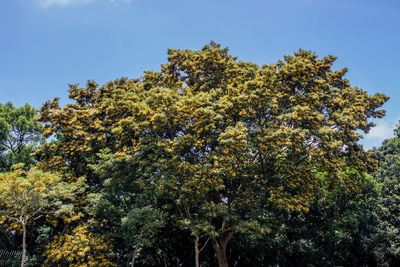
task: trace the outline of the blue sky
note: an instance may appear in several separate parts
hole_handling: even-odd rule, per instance
[[[18,106],[28,103],[38,108],[47,100],[60,97],[63,104],[68,103],[68,83],[78,83],[83,86],[87,80],[94,80],[101,84],[123,76],[131,78],[140,77],[145,69],[159,70],[160,65],[166,62],[167,48],[198,49],[212,40],[230,48],[230,53],[241,60],[254,62],[261,65],[274,62],[300,48],[314,51],[321,57],[331,54],[338,57],[335,68],[349,67],[348,77],[353,86],[361,87],[371,94],[381,92],[391,97],[386,105],[387,115],[362,142],[367,148],[379,144],[385,138],[391,137],[395,126],[400,118],[400,86],[398,81],[400,56],[398,51],[400,42],[400,1],[379,0],[196,0],[0,0],[0,103],[10,101]]]

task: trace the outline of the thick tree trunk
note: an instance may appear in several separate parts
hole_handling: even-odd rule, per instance
[[[218,262],[219,267],[229,267],[228,260],[226,252],[226,249],[229,242],[232,238],[233,236],[233,232],[229,232],[225,234],[222,234],[220,240],[218,241],[215,237],[211,239],[211,242],[216,254]]]
[[[25,260],[26,254],[26,226],[24,222],[22,223],[23,231],[22,248],[22,252],[21,265],[19,266],[24,267]]]
[[[217,248],[216,251],[218,263],[219,267],[229,267],[228,260],[226,255],[226,251],[220,248]]]

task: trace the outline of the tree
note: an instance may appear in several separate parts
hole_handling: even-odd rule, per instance
[[[134,267],[135,263],[136,257],[141,246],[148,238],[148,237],[157,233],[161,227],[163,223],[162,218],[157,212],[157,211],[149,207],[145,207],[141,208],[132,209],[122,220],[122,227],[126,232],[125,236],[133,249],[131,257],[130,267]]]
[[[94,168],[95,173],[99,175],[99,180],[103,182],[102,189],[88,195],[87,208],[88,213],[93,219],[97,219],[102,222],[100,228],[103,232],[106,227],[110,229],[107,233],[109,239],[118,240],[120,256],[118,260],[120,264],[125,264],[128,257],[125,257],[123,249],[126,248],[129,252],[125,254],[130,257],[130,266],[134,266],[141,247],[154,245],[154,237],[164,225],[164,214],[157,206],[157,200],[154,194],[154,187],[144,186],[137,171],[137,165],[125,158],[121,158],[108,154],[108,150],[98,155],[102,160]]]
[[[379,162],[379,169],[374,173],[374,177],[381,186],[380,190],[379,205],[375,208],[381,219],[381,224],[386,224],[388,229],[387,231],[391,236],[391,243],[388,247],[388,255],[390,266],[397,266],[400,262],[400,240],[399,236],[400,228],[400,124],[394,131],[395,137],[385,140],[381,146],[374,150],[376,157]]]
[[[31,155],[42,141],[41,132],[42,124],[34,119],[37,114],[36,109],[27,104],[21,107],[14,107],[12,103],[9,102],[5,104],[0,104],[0,172],[7,172],[11,170],[12,165],[20,163],[24,163],[25,168],[28,169],[35,164],[35,160]],[[5,224],[3,224],[0,231],[1,235],[1,245],[6,247],[15,249],[18,243],[15,239],[16,235],[13,233],[7,233],[5,230],[9,227]]]
[[[338,185],[333,186],[325,183],[323,174],[319,177],[323,189],[317,192],[308,212],[290,212],[282,214],[281,222],[277,230],[272,233],[274,237],[274,254],[269,255],[270,259],[278,266],[305,266],[309,265],[318,266],[385,266],[385,254],[389,246],[387,228],[382,226],[375,210],[379,196],[378,186],[371,176],[367,175],[362,176],[350,169],[346,170],[356,185],[357,191]]]
[[[75,194],[83,189],[83,180],[81,179],[75,182],[66,182],[58,175],[44,172],[34,167],[28,171],[22,170],[22,165],[18,165],[14,171],[0,174],[0,220],[2,223],[6,221],[11,222],[11,227],[14,227],[22,231],[22,253],[21,266],[24,266],[26,253],[26,239],[27,227],[29,224],[43,216],[51,214],[56,215],[71,212],[73,207],[72,202],[75,198]]]
[[[28,104],[22,107],[17,108],[10,102],[4,104],[0,104],[0,172],[10,171],[12,165],[19,163],[24,163],[27,169],[34,165],[34,158],[29,154],[33,153],[42,140],[41,133],[42,125],[35,118],[37,114],[37,110]]]
[[[361,131],[368,132],[373,125],[368,119],[382,117],[385,112],[379,109],[388,98],[381,94],[371,96],[361,89],[352,86],[344,76],[347,70],[331,70],[335,57],[329,56],[320,59],[312,52],[301,50],[277,63],[260,67],[252,63],[238,61],[219,45],[212,43],[197,51],[169,49],[168,63],[161,67],[161,72],[147,71],[142,79],[130,80],[123,78],[99,87],[93,82],[88,82],[86,89],[71,85],[70,96],[76,102],[60,108],[57,99],[49,101],[41,108],[39,118],[45,125],[44,134],[59,134],[59,143],[43,147],[37,155],[44,168],[66,168],[75,175],[87,175],[91,184],[99,185],[99,177],[86,166],[100,161],[97,154],[101,149],[109,148],[111,153],[136,163],[138,173],[144,183],[155,185],[160,195],[173,201],[182,225],[189,229],[195,241],[194,245],[196,252],[200,236],[209,241],[214,249],[219,266],[229,266],[227,248],[233,237],[241,233],[260,237],[271,230],[264,222],[267,211],[273,207],[285,210],[306,211],[319,184],[315,173],[325,172],[327,181],[353,188],[352,176],[346,175],[345,168],[349,167],[360,173],[373,170],[373,161],[358,143]]]

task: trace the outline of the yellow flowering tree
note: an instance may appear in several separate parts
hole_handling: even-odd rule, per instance
[[[262,66],[238,60],[214,42],[197,51],[169,49],[167,63],[162,66],[160,72],[146,71],[142,79],[130,80],[123,78],[100,87],[92,81],[84,89],[71,85],[70,96],[76,102],[60,108],[57,99],[48,102],[40,109],[40,120],[45,124],[44,131],[45,135],[58,134],[59,142],[43,147],[37,154],[43,168],[56,169],[65,168],[77,176],[86,174],[91,184],[98,185],[98,178],[88,166],[99,161],[97,155],[100,150],[106,148],[116,156],[131,161],[140,182],[154,186],[161,197],[171,199],[179,213],[174,214],[181,226],[189,230],[193,236],[197,267],[201,249],[205,244],[212,243],[220,267],[228,266],[227,246],[235,234],[242,233],[256,238],[271,230],[262,221],[270,208],[306,211],[318,184],[315,172],[325,172],[328,181],[354,187],[351,179],[344,170],[347,166],[361,173],[375,167],[369,156],[357,142],[361,137],[360,131],[367,132],[375,125],[367,119],[384,117],[384,111],[379,109],[389,97],[381,94],[370,95],[358,87],[352,87],[344,76],[347,70],[331,70],[335,57],[328,56],[321,59],[309,51],[300,50],[276,63]]]
[[[44,216],[52,215],[59,216],[63,214],[72,212],[73,207],[72,202],[75,198],[76,194],[84,188],[82,179],[75,182],[65,182],[59,175],[42,171],[34,167],[28,171],[22,170],[22,164],[14,166],[16,170],[6,173],[0,173],[0,222],[8,222],[10,225],[10,229],[16,228],[22,231],[22,253],[21,266],[24,266],[26,253],[26,240],[27,226],[34,221]]]

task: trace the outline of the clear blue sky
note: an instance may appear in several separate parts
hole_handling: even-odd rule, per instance
[[[400,85],[398,81],[400,56],[400,1],[381,0],[191,0],[0,0],[0,103],[10,101],[18,106],[28,103],[38,108],[47,100],[60,97],[63,104],[68,102],[67,96],[68,84],[73,83],[85,84],[88,79],[102,83],[124,76],[131,78],[140,77],[145,69],[158,70],[165,61],[167,48],[198,49],[212,40],[230,48],[230,53],[242,60],[263,64],[275,62],[284,55],[292,53],[300,48],[314,51],[320,56],[331,54],[339,57],[334,68],[349,67],[348,77],[353,86],[359,86],[370,93],[381,92],[392,97],[385,107],[387,114],[362,142],[367,147],[378,145],[383,139],[391,136],[393,129],[400,117]]]

